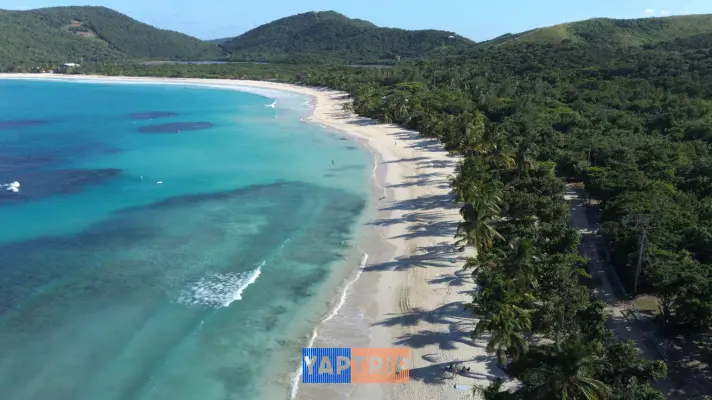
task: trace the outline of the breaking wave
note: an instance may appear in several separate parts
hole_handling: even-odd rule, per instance
[[[13,182],[8,184],[0,184],[0,189],[4,189],[7,191],[15,192],[15,193],[19,192],[20,188],[20,183],[16,181]]]
[[[250,271],[239,273],[213,273],[206,276],[191,284],[188,288],[184,289],[179,297],[178,302],[183,304],[192,305],[203,305],[216,308],[227,307],[233,302],[242,299],[242,294],[247,287],[255,282],[261,273],[261,268],[266,264],[263,260],[256,269]]]

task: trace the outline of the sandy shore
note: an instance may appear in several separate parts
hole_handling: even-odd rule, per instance
[[[401,385],[361,385],[348,392],[349,398],[366,400],[390,399],[426,400],[472,398],[471,390],[456,390],[455,385],[481,384],[501,374],[494,358],[485,354],[485,340],[473,341],[470,336],[475,320],[461,310],[474,286],[468,274],[462,271],[460,262],[453,264],[450,260],[460,255],[451,253],[456,224],[460,219],[457,208],[452,204],[448,180],[458,160],[447,155],[438,141],[419,138],[418,134],[394,125],[382,124],[344,112],[342,105],[348,101],[345,93],[286,84],[255,81],[68,76],[54,76],[30,74],[2,74],[0,77],[89,80],[94,79],[133,82],[176,83],[280,90],[308,96],[317,101],[310,121],[359,137],[377,158],[376,179],[377,218],[370,224],[379,236],[368,241],[386,241],[390,246],[369,246],[369,258],[360,279],[350,286],[347,301],[359,303],[370,322],[371,347],[407,347],[412,349],[411,383]],[[297,398],[326,400],[316,386],[308,387],[300,386]],[[444,369],[452,362],[459,362],[471,368],[470,372],[454,377]]]

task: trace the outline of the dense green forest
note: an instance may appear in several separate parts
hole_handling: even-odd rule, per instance
[[[655,323],[669,340],[680,342],[712,331],[712,199],[712,35],[700,24],[665,18],[624,23],[601,20],[564,30],[585,39],[586,33],[608,35],[613,24],[619,39],[598,42],[553,34],[563,40],[506,41],[509,37],[461,51],[457,56],[401,63],[393,68],[355,68],[309,65],[157,65],[89,63],[80,72],[113,75],[262,79],[333,87],[351,93],[355,112],[387,122],[395,122],[441,140],[447,150],[465,156],[450,182],[462,214],[456,239],[460,244],[476,248],[478,254],[463,266],[471,271],[479,286],[467,307],[479,321],[472,336],[488,335],[488,351],[496,355],[507,374],[521,384],[507,389],[501,380],[481,390],[486,399],[583,399],[658,400],[666,397],[652,385],[666,375],[666,363],[644,359],[633,342],[618,341],[607,328],[604,304],[592,298],[589,287],[596,285],[587,270],[587,261],[579,256],[580,235],[570,226],[571,213],[563,197],[565,181],[583,182],[587,194],[598,207],[598,217],[610,249],[610,260],[628,292],[633,293],[637,262],[642,266],[637,292],[654,296],[660,305]],[[701,382],[682,386],[682,398],[701,398],[712,389],[709,375]],[[693,354],[697,361],[710,363],[710,349]],[[638,38],[636,43],[622,38],[626,36]],[[670,23],[672,28],[655,28]]]
[[[279,61],[320,62],[328,61],[347,63],[394,63],[399,57],[401,60],[425,57],[467,49],[473,46],[473,42],[454,33],[434,30],[423,30],[413,31],[391,28],[381,28],[367,21],[352,19],[332,11],[325,12],[311,12],[280,19],[261,26],[223,43],[221,46],[232,54],[233,59],[243,61]]]
[[[224,53],[218,46],[180,33],[155,28],[132,19],[122,14],[104,7],[57,7],[23,11],[12,11],[0,10],[0,25],[2,32],[0,39],[0,70],[12,68],[21,68],[30,69],[44,63],[55,65],[60,63],[71,62],[140,59],[187,59],[191,60],[212,59],[223,57]]]

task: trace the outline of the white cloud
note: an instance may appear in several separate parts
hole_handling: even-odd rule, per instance
[[[665,16],[669,16],[671,14],[669,10],[661,10],[660,13],[660,15]]]
[[[644,14],[646,16],[652,16],[655,12],[655,10],[653,9],[647,8],[649,9],[645,9]]]

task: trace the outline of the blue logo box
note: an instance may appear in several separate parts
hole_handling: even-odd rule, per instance
[[[302,353],[302,383],[308,383],[317,384],[330,383],[334,384],[343,383],[351,383],[351,365],[339,371],[337,357],[344,357],[351,360],[351,348],[303,348]]]

